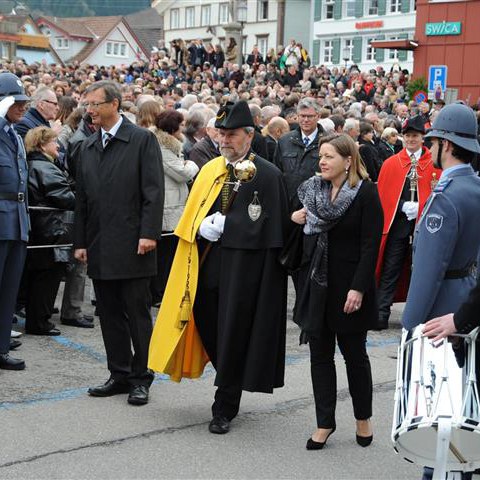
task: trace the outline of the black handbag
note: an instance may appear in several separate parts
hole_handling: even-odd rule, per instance
[[[293,272],[299,269],[302,263],[303,249],[303,225],[295,225],[288,238],[279,256],[279,263],[290,272]]]

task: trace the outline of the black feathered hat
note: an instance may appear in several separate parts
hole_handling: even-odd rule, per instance
[[[255,127],[254,123],[248,104],[244,101],[239,101],[235,103],[229,102],[224,106],[220,108],[217,114],[215,124],[215,128],[230,130],[245,127]]]

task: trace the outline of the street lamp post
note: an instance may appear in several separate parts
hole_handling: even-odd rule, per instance
[[[345,71],[347,68],[347,63],[350,59],[350,48],[348,47],[344,47],[342,51],[343,53],[343,59],[345,63]]]
[[[237,53],[237,63],[240,67],[243,63],[243,26],[247,19],[247,9],[248,9],[246,0],[231,0],[229,6],[230,14],[232,21],[224,27],[227,40],[230,37],[234,39],[237,45],[238,50]]]

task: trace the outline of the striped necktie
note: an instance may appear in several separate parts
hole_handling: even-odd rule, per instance
[[[231,194],[233,187],[232,183],[234,179],[234,175],[233,172],[234,168],[233,164],[229,163],[227,165],[227,175],[221,191],[221,212],[225,214]]]
[[[105,132],[103,135],[103,148],[105,149],[106,147],[110,142],[113,137],[113,135],[109,132]]]

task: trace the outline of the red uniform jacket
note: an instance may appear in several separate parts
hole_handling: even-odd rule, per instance
[[[382,237],[376,270],[377,283],[379,281],[383,264],[383,257],[388,235],[396,213],[405,181],[411,167],[411,161],[405,148],[401,152],[388,158],[384,163],[381,168],[378,180],[378,190],[384,214],[384,224]],[[424,147],[422,155],[419,160],[417,169],[419,177],[418,186],[418,193],[419,209],[417,221],[420,217],[424,206],[432,190],[432,180],[434,185],[439,180],[442,171],[434,167],[430,151]],[[405,301],[408,288],[409,278],[402,275],[404,279],[398,283],[404,287],[397,289],[396,301]]]

